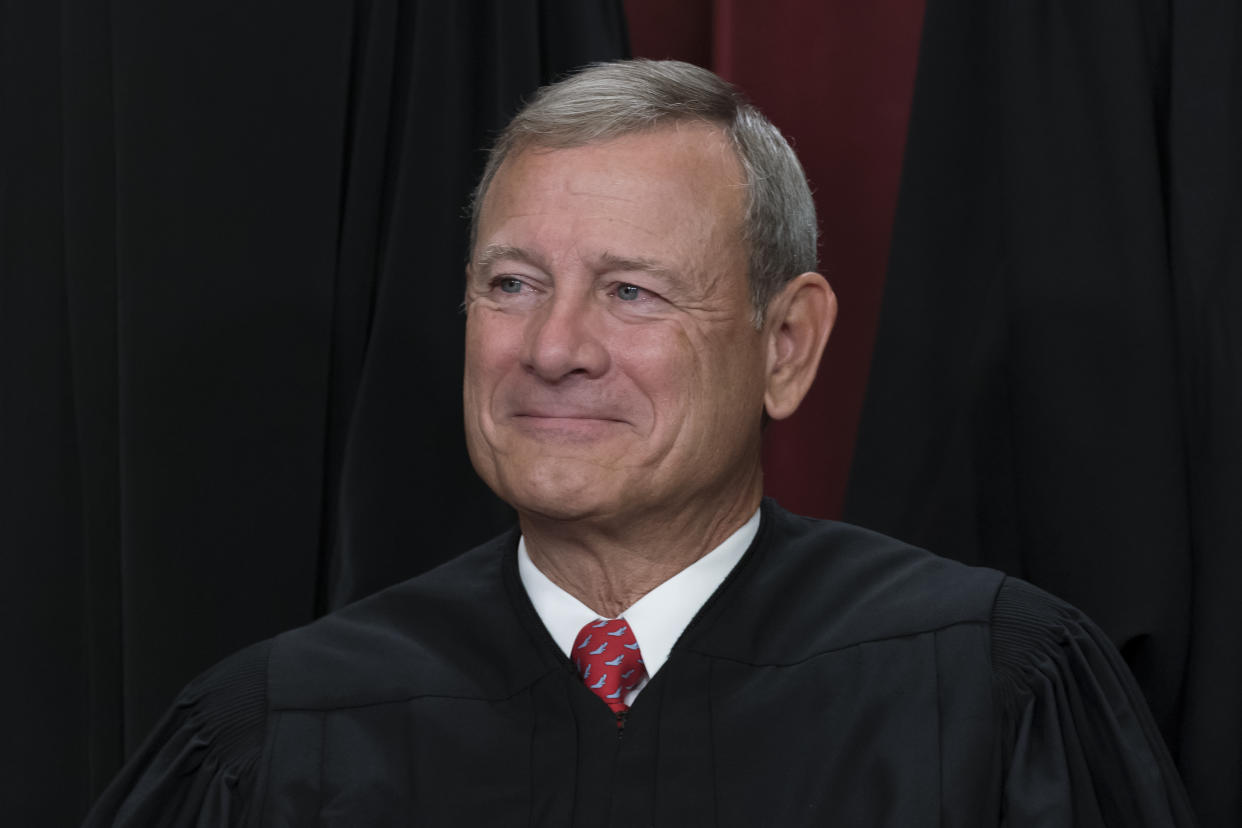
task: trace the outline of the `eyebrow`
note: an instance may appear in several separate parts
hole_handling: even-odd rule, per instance
[[[510,245],[494,244],[484,248],[474,262],[474,267],[480,271],[485,271],[492,267],[498,260],[510,260],[519,261],[532,266],[543,268],[542,262],[534,255],[523,248]]]
[[[604,252],[600,258],[603,272],[627,271],[632,272],[643,272],[666,277],[672,275],[672,271],[666,266],[654,260],[641,257],[626,257],[618,256],[609,252]]]
[[[665,277],[672,275],[673,270],[655,260],[642,257],[621,256],[605,251],[599,258],[599,271],[604,273],[615,272],[642,272]],[[521,262],[545,270],[547,269],[541,258],[524,248],[503,244],[493,244],[484,248],[474,262],[475,269],[481,272],[487,271],[498,261],[509,260]]]

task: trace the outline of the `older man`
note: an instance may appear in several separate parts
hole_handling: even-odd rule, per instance
[[[792,414],[813,380],[836,311],[833,292],[815,269],[816,227],[810,193],[796,158],[777,130],[717,77],[686,64],[637,62],[597,66],[542,91],[501,136],[477,192],[467,285],[466,428],[471,457],[479,473],[520,515],[520,529],[325,619],[239,653],[196,680],[92,815],[94,824],[399,825],[1161,826],[1191,824],[1179,783],[1139,694],[1109,643],[1071,607],[995,571],[967,568],[853,527],[799,518],[762,499],[760,444],[764,421]]]

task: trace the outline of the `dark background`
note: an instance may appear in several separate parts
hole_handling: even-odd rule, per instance
[[[536,86],[586,61],[633,55],[690,59],[738,83],[790,137],[804,162],[820,207],[823,267],[843,307],[818,383],[796,417],[771,427],[765,457],[769,492],[797,512],[855,520],[964,560],[1005,568],[1078,603],[1103,625],[1137,673],[1207,826],[1242,825],[1242,613],[1234,596],[1242,584],[1242,351],[1238,323],[1242,308],[1242,14],[1231,0],[1119,4],[1096,0],[1044,0],[1014,8],[981,0],[928,0],[891,0],[627,0],[340,0],[291,6],[266,0],[191,6],[128,0],[33,3],[0,1],[0,589],[6,656],[0,812],[14,825],[73,825],[186,680],[225,654],[432,565],[497,532],[511,517],[472,475],[462,445],[460,398],[464,208],[490,136]]]

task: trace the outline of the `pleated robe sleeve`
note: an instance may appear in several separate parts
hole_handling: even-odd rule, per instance
[[[1142,695],[1115,647],[1092,622],[1071,606],[1022,581],[1007,579],[999,591],[993,613],[993,662],[996,696],[1002,717],[1007,761],[1002,799],[1004,827],[1054,826],[1131,828],[1195,825],[1182,783]]]
[[[232,655],[187,685],[144,744],[94,806],[86,820],[85,826],[168,826],[172,828],[244,825],[249,817],[262,752],[267,715],[267,665],[271,642],[262,642]]]

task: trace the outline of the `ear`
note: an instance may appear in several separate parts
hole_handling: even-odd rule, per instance
[[[767,379],[764,408],[772,419],[783,419],[794,413],[812,384],[825,346],[835,322],[838,305],[834,292],[822,275],[808,271],[788,282],[779,294],[770,301],[764,327],[764,334],[767,340]]]

